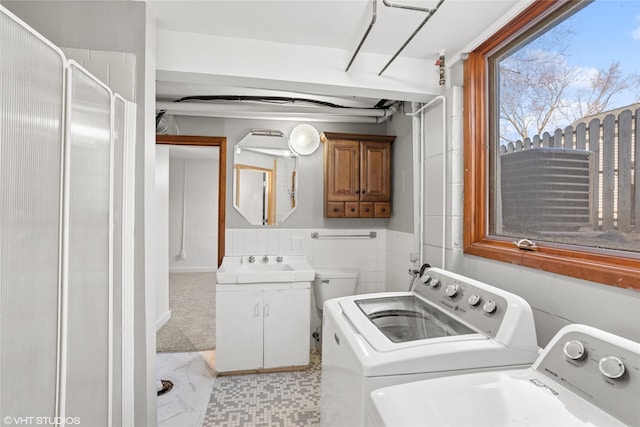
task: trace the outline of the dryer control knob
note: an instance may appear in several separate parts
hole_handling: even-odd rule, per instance
[[[439,286],[440,282],[437,278],[433,278],[430,283],[431,287],[433,288],[437,288]]]
[[[470,305],[475,307],[476,306],[480,303],[481,299],[481,298],[478,294],[474,294],[469,297],[468,301]]]
[[[602,374],[607,377],[611,379],[617,379],[621,377],[625,372],[625,366],[619,358],[615,356],[607,356],[600,359],[599,364],[599,369]]]
[[[489,300],[484,304],[483,309],[485,312],[490,314],[495,312],[497,308],[497,305],[495,301],[491,300]]]
[[[459,290],[459,286],[457,284],[453,283],[452,283],[448,285],[445,290],[445,294],[449,297],[453,297],[457,294]]]
[[[575,360],[581,360],[585,358],[587,354],[583,344],[577,340],[571,340],[566,343],[563,348],[563,352],[568,359]]]

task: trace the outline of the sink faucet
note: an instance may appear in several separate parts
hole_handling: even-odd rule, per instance
[[[253,255],[248,257],[250,258],[248,259],[249,263],[253,263],[255,262],[255,258]]]
[[[268,263],[269,260],[268,255],[265,255],[262,260],[263,263]]]

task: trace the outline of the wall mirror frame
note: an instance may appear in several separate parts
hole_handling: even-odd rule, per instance
[[[279,130],[255,129],[250,132],[234,146],[233,205],[238,212],[252,225],[262,225],[266,226],[282,224],[297,206],[298,168],[298,156],[290,150],[286,136]]]

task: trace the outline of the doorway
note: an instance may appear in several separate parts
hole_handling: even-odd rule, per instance
[[[157,154],[156,175],[166,177],[156,182],[159,200],[164,198],[165,208],[161,201],[158,206],[163,222],[159,224],[159,230],[167,234],[168,250],[162,249],[164,259],[157,272],[163,276],[158,282],[156,305],[159,313],[167,313],[158,321],[157,352],[187,352],[212,350],[215,346],[215,271],[219,267],[224,256],[225,229],[226,151],[226,137],[209,137],[157,135],[156,139],[158,146]]]
[[[226,137],[185,136],[179,135],[156,135],[156,143],[160,144],[180,146],[213,147],[219,147],[218,198],[218,217],[217,240],[217,266],[220,267],[225,252],[224,247],[225,239],[226,185]]]

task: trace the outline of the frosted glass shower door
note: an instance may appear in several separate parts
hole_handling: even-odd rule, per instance
[[[64,415],[68,417],[79,417],[83,425],[98,426],[108,425],[110,419],[111,359],[110,330],[111,290],[110,259],[111,241],[110,235],[111,149],[111,107],[112,97],[109,89],[71,61],[67,74],[67,138],[68,154],[66,159],[68,174],[68,283],[66,303],[66,348],[63,372],[66,383],[66,395],[64,405]]]
[[[56,409],[58,353],[58,311],[61,255],[60,244],[62,153],[62,136],[64,103],[64,58],[60,51],[0,6],[0,415],[12,417],[55,417]]]

